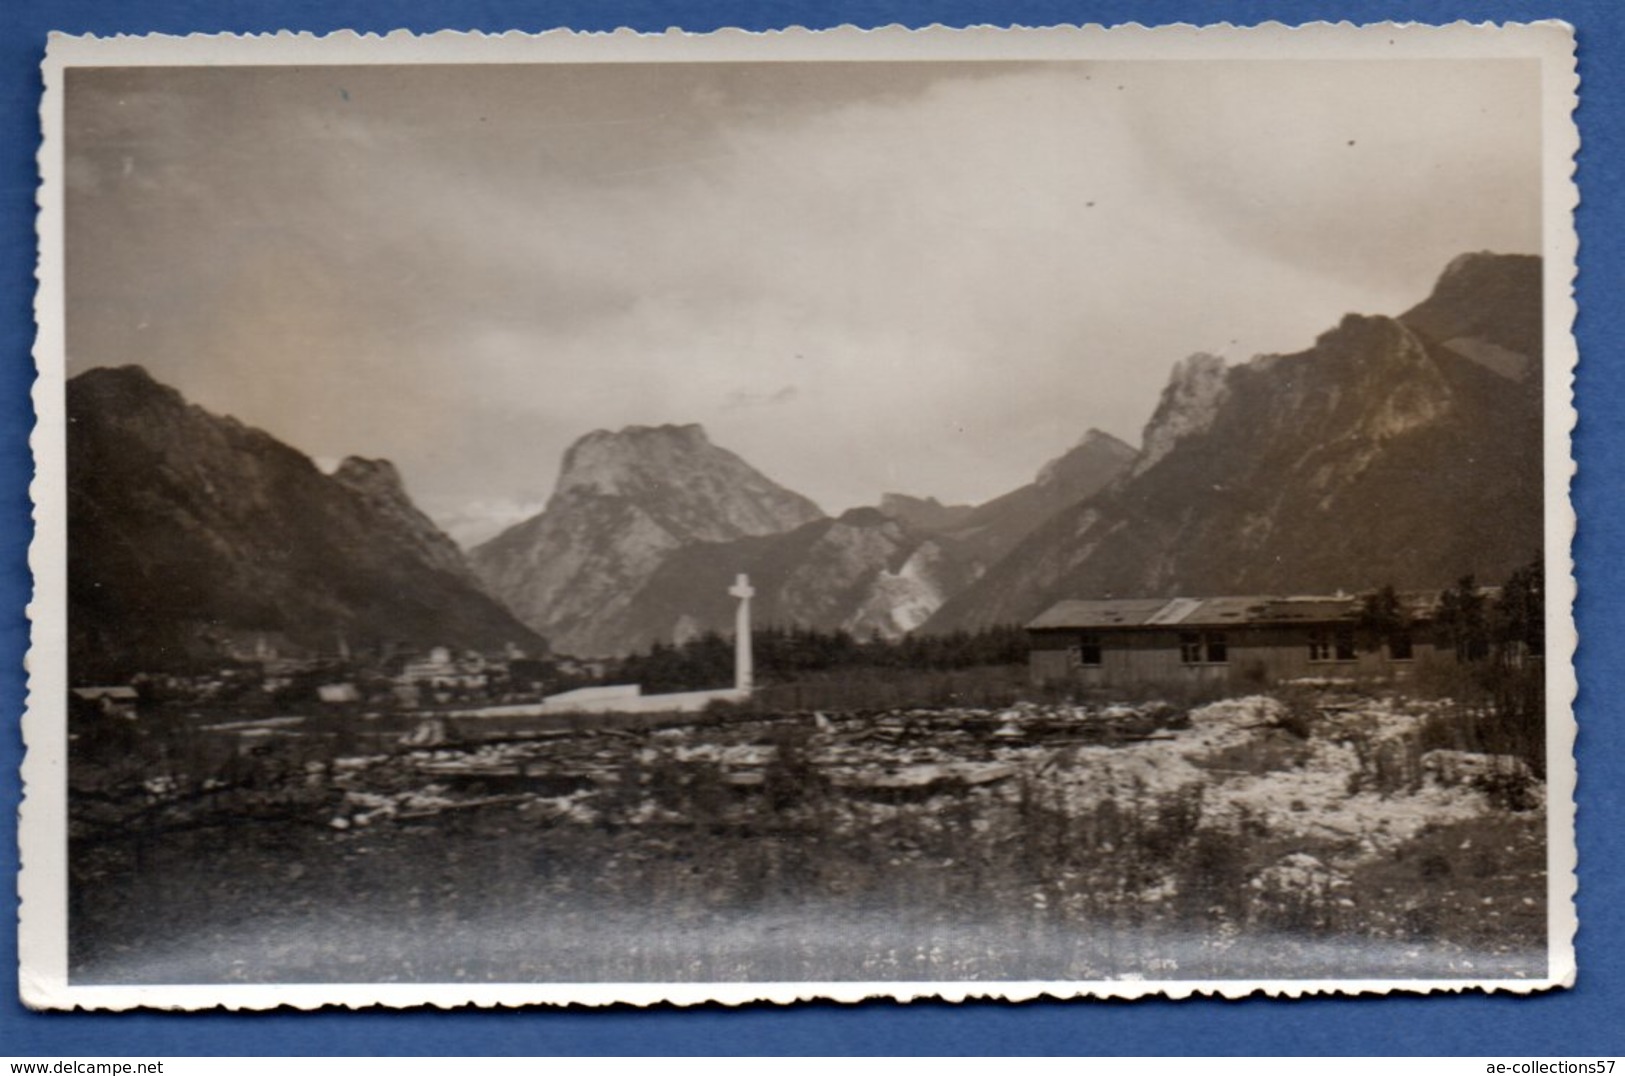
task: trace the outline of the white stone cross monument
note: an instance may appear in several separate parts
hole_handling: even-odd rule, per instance
[[[743,695],[749,695],[753,689],[753,663],[750,610],[750,600],[755,592],[749,583],[748,576],[742,573],[737,576],[735,584],[728,591],[729,595],[739,599],[736,617],[736,652],[735,659],[736,679],[735,690]]]

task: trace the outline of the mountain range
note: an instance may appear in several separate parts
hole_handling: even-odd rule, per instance
[[[1094,430],[1075,448],[1043,469],[1035,481],[983,506],[956,506],[891,494],[876,508],[859,508],[833,519],[711,442],[699,426],[594,431],[566,452],[552,498],[542,512],[471,551],[471,562],[491,593],[504,596],[516,614],[568,654],[613,655],[732,626],[734,604],[725,591],[737,573],[747,572],[756,591],[757,620],[895,638],[922,625],[942,605],[1051,514],[1105,486],[1134,459],[1133,448]]]
[[[542,512],[470,551],[472,564],[491,592],[502,595],[514,612],[566,653],[593,655],[625,653],[633,645],[623,636],[627,610],[636,593],[672,554],[697,542],[724,542],[785,532],[824,517],[813,502],[776,484],[729,451],[712,444],[701,426],[630,427],[617,433],[596,430],[577,441],[564,454],[554,492]]]
[[[409,498],[390,463],[351,457],[330,474],[270,435],[195,407],[136,367],[91,370],[68,382],[70,653],[76,680],[183,663],[266,638],[296,650],[441,644],[489,649],[508,643],[581,656],[609,656],[733,625],[727,586],[740,571],[753,578],[758,622],[840,629],[886,637],[1026,621],[1058,598],[1440,587],[1469,572],[1494,582],[1542,545],[1541,265],[1536,257],[1472,253],[1451,262],[1428,298],[1398,317],[1349,315],[1303,352],[1233,363],[1202,353],[1178,361],[1136,448],[1093,429],[1023,486],[980,505],[950,505],[900,492],[834,517],[711,441],[699,425],[638,426],[586,434],[566,451],[544,511],[464,554]]]
[[[1259,357],[1231,368],[1213,356],[1197,355],[1179,364],[1144,432],[1141,457],[1120,481],[1049,519],[978,580],[951,598],[924,627],[935,631],[1025,621],[1061,597],[1166,596],[1181,594],[1323,592],[1381,586],[1438,588],[1468,573],[1497,582],[1542,549],[1541,263],[1534,257],[1474,254],[1453,261],[1428,299],[1399,317],[1350,315],[1301,354]]]
[[[285,653],[333,653],[342,643],[356,652],[447,643],[493,650],[512,644],[536,653],[545,642],[481,589],[456,546],[412,504],[394,467],[386,461],[351,458],[328,476],[303,454],[260,431],[190,404],[138,367],[90,369],[67,383],[69,656],[71,676],[80,684],[150,670],[185,668],[265,644]]]

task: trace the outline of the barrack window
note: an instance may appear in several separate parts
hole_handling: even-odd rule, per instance
[[[1227,641],[1225,635],[1217,632],[1201,633],[1181,633],[1180,638],[1181,661],[1185,664],[1223,664],[1228,662]]]

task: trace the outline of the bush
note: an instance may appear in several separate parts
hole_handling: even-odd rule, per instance
[[[1294,690],[1279,693],[1276,697],[1283,706],[1275,721],[1276,726],[1301,741],[1309,741],[1320,714],[1320,709],[1317,697],[1308,691]]]
[[[808,744],[812,734],[811,729],[804,723],[780,723],[773,726],[769,735],[775,751],[764,770],[764,791],[769,805],[776,813],[790,810],[818,797],[826,791],[827,781],[809,756]]]
[[[1420,737],[1423,750],[1446,749],[1515,756],[1527,764],[1535,777],[1545,778],[1546,699],[1543,662],[1531,661],[1516,665],[1496,660],[1458,666],[1453,676],[1436,678],[1435,685],[1448,679],[1453,689],[1447,696],[1453,705],[1446,712],[1433,714],[1423,724]]]
[[[1418,737],[1410,735],[1379,738],[1364,731],[1350,737],[1347,742],[1355,751],[1359,764],[1359,770],[1350,776],[1348,791],[1352,794],[1373,790],[1384,797],[1402,793],[1413,794],[1422,788],[1426,775],[1422,762],[1423,750]]]
[[[1251,867],[1249,845],[1223,830],[1207,828],[1196,831],[1187,849],[1181,896],[1189,911],[1205,917],[1209,909],[1217,909],[1221,915],[1238,916],[1245,905],[1247,894],[1246,884]]]
[[[1147,823],[1143,825],[1136,841],[1138,847],[1153,862],[1162,863],[1171,861],[1193,840],[1202,816],[1204,787],[1200,784],[1194,784],[1158,798]]]

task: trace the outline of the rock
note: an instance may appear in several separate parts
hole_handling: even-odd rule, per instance
[[[1146,472],[1168,455],[1180,441],[1208,430],[1213,424],[1228,394],[1227,367],[1224,359],[1210,354],[1195,353],[1176,364],[1164,389],[1158,405],[1142,434],[1142,450],[1132,469],[1136,475]]]

